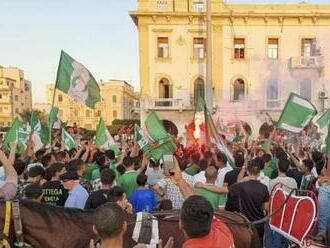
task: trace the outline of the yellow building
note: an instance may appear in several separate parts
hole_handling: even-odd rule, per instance
[[[276,120],[290,92],[295,92],[309,99],[321,110],[329,106],[330,80],[330,4],[252,4],[227,4],[221,0],[212,0],[212,64],[213,112],[215,117],[229,121],[233,119],[247,120],[255,131],[265,119],[265,113],[271,114]],[[129,12],[138,29],[140,64],[141,102],[141,122],[148,112],[154,110],[160,117],[176,124],[180,133],[184,133],[184,126],[192,118],[194,111],[194,102],[198,95],[205,96],[206,58],[206,18],[206,0],[138,0],[138,10]]]
[[[107,125],[111,125],[113,120],[118,119],[133,119],[137,117],[134,111],[134,101],[136,101],[136,95],[132,86],[125,81],[117,80],[111,80],[107,82],[100,81],[99,85],[101,92],[101,102],[97,103],[95,109],[91,109],[75,101],[64,93],[56,89],[56,93],[53,104],[59,108],[59,118],[63,121],[67,121],[69,125],[73,125],[74,122],[80,127],[88,129],[95,129],[101,116]],[[47,102],[50,107],[53,100],[54,84],[49,84],[47,87]]]
[[[32,106],[31,82],[24,78],[24,71],[18,68],[14,67],[4,67],[0,66],[0,126],[10,126],[13,118],[17,116],[21,113],[26,110],[31,110]]]

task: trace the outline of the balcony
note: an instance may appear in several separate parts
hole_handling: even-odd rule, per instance
[[[316,69],[320,70],[324,68],[324,56],[314,56],[306,57],[302,56],[300,57],[292,57],[289,62],[289,65],[290,69]]]
[[[191,110],[195,109],[191,101],[182,99],[166,98],[156,98],[148,101],[145,101],[143,105],[142,106],[143,109],[148,110],[171,110],[178,111]]]

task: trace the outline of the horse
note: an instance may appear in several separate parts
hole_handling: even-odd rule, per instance
[[[21,200],[19,204],[21,220],[23,228],[24,240],[35,248],[67,248],[65,247],[80,248],[89,247],[90,239],[94,237],[93,228],[93,210],[87,210],[73,209],[53,206],[26,200]],[[254,248],[261,247],[256,229],[252,226],[249,226],[245,217],[239,214],[225,211],[216,211],[215,215],[226,223],[232,232],[236,248]],[[156,212],[152,214],[158,218],[160,238],[166,242],[169,237],[173,237],[175,242],[174,247],[181,248],[184,241],[183,233],[179,229],[178,221],[180,216],[177,211],[170,211],[165,214],[162,212]],[[125,235],[124,244],[125,248],[132,248],[137,243],[131,238],[136,220],[136,215],[127,215],[128,229]],[[0,201],[0,233],[4,225],[6,208],[4,201]],[[9,238],[12,244],[15,239],[15,233],[12,216],[11,221]]]

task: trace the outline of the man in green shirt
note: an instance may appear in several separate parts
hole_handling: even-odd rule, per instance
[[[210,191],[204,188],[196,188],[195,186],[195,192],[207,199],[211,204],[214,209],[223,208],[224,208],[226,201],[226,194],[222,193],[218,193]],[[206,169],[205,173],[206,181],[206,185],[214,185],[218,174],[216,168],[212,166],[210,166]]]
[[[134,169],[135,165],[135,161],[136,159],[129,156],[128,156],[124,158],[123,163],[124,166],[126,171],[125,172],[125,173],[118,178],[118,185],[122,188],[123,188],[126,193],[128,199],[130,197],[132,192],[136,190],[138,187],[136,180],[139,173]]]

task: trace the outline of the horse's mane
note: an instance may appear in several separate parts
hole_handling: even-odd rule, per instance
[[[94,212],[91,210],[85,210],[69,208],[54,206],[48,204],[36,202],[29,200],[20,200],[20,205],[30,210],[31,211],[36,212],[45,220],[48,225],[52,225],[52,219],[57,218],[61,220],[62,221],[73,221],[77,223],[81,222],[86,223],[87,219],[86,220],[87,215],[90,215]]]

